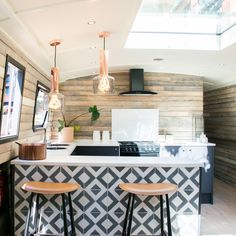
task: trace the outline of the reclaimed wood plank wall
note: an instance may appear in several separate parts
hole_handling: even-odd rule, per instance
[[[209,91],[204,93],[204,109],[205,131],[208,137],[210,142],[216,143],[215,154],[215,176],[226,182],[236,185],[236,177],[235,173],[236,169],[236,144],[235,146],[236,138],[236,85]]]
[[[111,108],[155,108],[159,109],[160,115],[160,133],[165,133],[174,135],[174,139],[179,140],[188,140],[192,141],[195,121],[195,117],[202,119],[203,111],[203,85],[202,78],[190,75],[155,73],[145,73],[145,90],[150,90],[158,92],[158,95],[148,96],[118,96],[119,92],[129,91],[129,72],[124,72],[120,73],[111,74],[116,78],[115,82],[116,90],[115,94],[110,95],[99,95],[93,94],[92,87],[92,78],[91,76],[72,79],[60,84],[60,90],[65,96],[65,114],[67,120],[71,120],[74,116],[85,112],[89,106],[96,105],[100,108],[103,108],[100,119],[92,124],[89,120],[90,114],[81,117],[74,123],[81,124],[81,130],[75,133],[75,138],[90,138],[91,140],[93,130],[107,130],[111,131]],[[57,118],[56,116],[53,126],[53,137],[56,137],[57,133]],[[203,125],[197,125],[198,133],[201,133],[203,129]]]
[[[6,55],[9,55],[25,67],[26,67],[25,78],[23,93],[23,97],[21,115],[20,127],[19,138],[17,141],[22,142],[33,142],[38,141],[43,139],[43,131],[33,132],[32,127],[33,111],[34,109],[35,95],[37,80],[41,81],[43,83],[49,87],[49,79],[43,74],[40,71],[29,59],[27,59],[23,52],[22,52],[12,45],[8,39],[4,36],[0,34],[0,99],[2,95],[3,80],[5,69]],[[0,144],[0,164],[11,159],[13,157],[18,156],[18,146],[14,141]]]

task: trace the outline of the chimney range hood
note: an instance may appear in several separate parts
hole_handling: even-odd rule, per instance
[[[144,69],[130,69],[130,91],[120,93],[119,95],[124,95],[128,96],[137,95],[154,95],[158,93],[150,91],[145,91],[144,88]]]

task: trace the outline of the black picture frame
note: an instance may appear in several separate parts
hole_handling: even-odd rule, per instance
[[[46,129],[46,124],[48,117],[48,101],[47,101],[50,90],[48,87],[39,81],[37,81],[35,97],[35,101],[33,117],[32,126],[33,131],[36,132],[40,130]]]
[[[2,90],[1,106],[0,115],[0,143],[2,143],[18,139],[20,127],[21,111],[22,108],[23,92],[25,76],[25,67],[10,56],[8,54],[6,57],[5,69]]]

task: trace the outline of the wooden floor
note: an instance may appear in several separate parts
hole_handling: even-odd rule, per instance
[[[206,204],[202,205],[201,222],[201,235],[203,236],[209,235],[214,236],[212,235],[223,236],[236,236],[236,188],[217,179],[215,179],[214,194],[214,205]]]

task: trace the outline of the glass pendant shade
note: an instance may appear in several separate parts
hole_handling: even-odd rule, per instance
[[[110,93],[114,92],[114,82],[115,78],[111,76],[107,75],[102,76],[100,75],[97,76],[93,78],[93,83],[94,93],[98,93],[99,91],[102,92],[110,92]]]
[[[100,74],[97,76],[93,78],[93,87],[94,93],[100,93],[98,92],[107,93],[113,93],[115,90],[115,78],[109,75],[108,74],[108,52],[109,51],[105,50],[105,37],[109,35],[108,34],[107,32],[104,32],[99,35],[99,36],[104,38],[104,49],[100,50]]]
[[[49,99],[48,108],[53,111],[63,110],[64,108],[64,95],[58,92],[59,93],[55,92],[51,92],[49,95]]]

